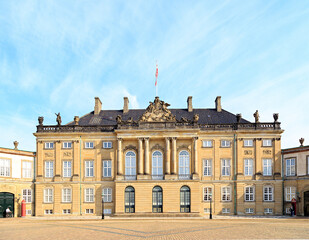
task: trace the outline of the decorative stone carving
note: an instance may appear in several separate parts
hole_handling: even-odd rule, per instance
[[[151,151],[157,150],[161,150],[163,153],[165,149],[163,149],[165,148],[159,145],[160,144],[155,144],[151,149]]]
[[[45,153],[45,157],[53,157],[53,153]]]
[[[271,155],[272,151],[271,153],[271,150],[263,150],[263,154],[270,155]]]
[[[199,114],[194,114],[193,121],[195,123],[197,123],[199,119]]]
[[[190,151],[189,145],[181,145],[177,148],[177,152],[178,151],[185,149],[189,151]]]
[[[252,155],[253,153],[253,151],[251,150],[244,150],[244,155]]]
[[[54,114],[58,117],[56,119],[58,126],[60,126],[62,122],[60,114],[60,111],[57,115],[57,113]]]
[[[299,146],[303,146],[304,141],[305,139],[304,138],[300,138],[299,141],[301,145]]]
[[[241,114],[237,114],[236,117],[237,123],[240,123],[242,116]]]
[[[74,119],[74,123],[75,125],[79,125],[79,120],[80,120],[79,116],[75,116]]]
[[[14,146],[14,150],[18,150],[18,146],[19,142],[17,141],[15,141],[13,142]]]
[[[142,122],[175,122],[176,120],[175,116],[166,108],[171,105],[160,100],[159,97],[156,97],[154,101],[155,102],[148,102],[150,103],[146,110],[140,118],[139,121]]]
[[[117,124],[121,124],[122,120],[122,119],[121,115],[117,115],[116,119],[117,123]]]
[[[279,113],[275,113],[273,114],[274,122],[277,122],[279,115]]]
[[[38,117],[38,121],[40,126],[43,126],[44,117],[43,116],[39,116],[41,117]]]
[[[259,123],[259,116],[260,118],[259,113],[257,109],[256,111],[253,115],[255,119],[255,123]]]
[[[137,151],[137,147],[136,147],[132,145],[130,145],[126,146],[123,150],[124,152],[128,150],[135,150],[136,153]]]
[[[66,157],[71,157],[72,155],[72,153],[70,152],[63,152],[63,156]]]

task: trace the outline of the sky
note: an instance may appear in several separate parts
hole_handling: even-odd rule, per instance
[[[63,124],[73,120],[74,116],[82,116],[92,111],[94,107],[94,97],[100,97],[104,109],[122,109],[125,95],[129,98],[129,108],[146,108],[156,95],[155,82],[155,69],[157,60],[159,70],[158,83],[158,95],[173,108],[187,108],[187,96],[193,96],[193,108],[214,108],[216,96],[222,96],[222,108],[235,114],[240,112],[246,120],[254,121],[253,113],[259,109],[261,122],[273,122],[273,113],[279,113],[279,120],[284,131],[282,135],[282,148],[299,146],[298,138],[305,137],[305,145],[309,145],[309,113],[308,109],[309,97],[309,1],[265,0],[236,1],[186,0],[123,0],[119,1],[79,0],[30,1],[0,0],[0,147],[13,148],[13,141],[19,141],[19,149],[35,151],[35,138],[33,134],[36,130],[38,116],[44,116],[44,124],[49,125],[57,124],[55,113],[61,112]]]

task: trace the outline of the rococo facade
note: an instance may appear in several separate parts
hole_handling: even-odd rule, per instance
[[[242,118],[241,114],[233,114],[221,108],[221,97],[216,97],[215,108],[201,109],[193,108],[192,97],[188,97],[186,109],[171,109],[169,104],[156,97],[146,109],[129,109],[129,100],[125,97],[123,110],[102,110],[101,100],[96,97],[94,111],[81,117],[75,116],[72,122],[62,126],[60,114],[57,115],[57,125],[43,125],[43,117],[39,117],[39,123],[36,134],[37,148],[35,189],[35,215],[101,215],[103,210],[107,216],[206,216],[211,213],[217,215],[281,215],[283,207],[282,197],[283,191],[283,182],[281,174],[281,130],[278,114],[274,114],[272,122],[260,123],[258,110],[254,114],[255,121],[251,122]]]

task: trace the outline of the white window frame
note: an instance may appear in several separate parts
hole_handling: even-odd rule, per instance
[[[22,177],[25,178],[32,178],[32,162],[28,161],[22,161]]]
[[[204,213],[210,213],[210,208],[204,208]]]
[[[212,187],[204,187],[203,194],[203,201],[210,201],[213,195],[212,192]]]
[[[32,215],[32,210],[30,209],[26,209],[26,215]]]
[[[53,149],[54,147],[54,142],[45,142],[44,147],[46,149]]]
[[[94,161],[92,160],[85,160],[85,177],[94,177]]]
[[[49,215],[53,214],[53,210],[51,209],[45,209],[44,212],[45,215]]]
[[[45,188],[44,191],[44,203],[53,203],[53,189],[51,188]]]
[[[108,208],[104,208],[104,214],[106,215],[110,215],[112,213],[112,209]]]
[[[264,208],[264,213],[267,214],[272,214],[273,213],[273,209],[271,208]]]
[[[71,177],[72,175],[72,161],[68,160],[70,161],[63,161],[63,177]]]
[[[224,176],[230,176],[231,172],[231,170],[230,159],[221,159],[221,175]]]
[[[10,173],[11,167],[11,163],[10,159],[5,159],[1,158],[0,161],[0,177],[10,177],[11,171]]]
[[[247,158],[249,159],[244,159],[244,175],[247,176],[252,176],[253,174],[253,159],[251,159]]]
[[[253,139],[245,139],[243,140],[244,146],[245,147],[253,147]]]
[[[84,191],[85,196],[84,199],[85,202],[90,202],[88,203],[94,202],[94,188],[85,188]]]
[[[226,202],[230,202],[231,200],[231,187],[229,186],[224,186],[226,187],[221,187],[221,201]]]
[[[286,168],[286,176],[295,176],[296,174],[295,175],[296,171],[296,158],[287,158],[286,160],[285,158]],[[293,166],[292,163],[292,162],[294,162]]]
[[[112,177],[112,164],[111,166],[112,161],[110,160],[104,160],[102,161],[103,167],[102,165],[103,172],[103,176],[104,178],[111,177]]]
[[[102,191],[103,198],[104,202],[112,202],[112,188],[103,188]]]
[[[245,189],[244,194],[245,192],[244,197],[244,201],[248,202],[252,202],[255,201],[255,187],[253,186],[246,186]]]
[[[94,213],[94,209],[85,209],[85,213],[88,214],[93,214]]]
[[[263,139],[262,142],[262,146],[265,147],[271,147],[272,145],[272,139]]]
[[[202,140],[202,147],[205,148],[212,148],[213,146],[213,141],[211,140]]]
[[[71,214],[71,209],[63,209],[62,212],[63,210],[63,214]]]
[[[286,214],[291,214],[291,208],[289,207],[287,208],[286,209]]]
[[[86,142],[85,143],[85,149],[93,149],[94,147],[94,142],[88,141]]]
[[[45,176],[46,178],[50,178],[54,177],[54,161],[45,161]]]
[[[204,165],[203,171],[203,175],[206,176],[212,176],[212,159],[203,159],[203,167]]]
[[[136,153],[133,151],[127,151],[125,155],[125,175],[128,176],[136,176]]]
[[[273,186],[269,185],[265,185],[264,187],[263,185],[263,201],[271,202],[275,199],[273,197],[274,195],[274,190]]]
[[[190,174],[190,155],[188,151],[187,150],[183,150],[179,152],[179,175],[183,175],[185,176]]]
[[[222,212],[223,214],[227,214],[230,213],[230,208],[222,208]]]
[[[68,203],[72,202],[72,189],[70,188],[63,188],[62,191],[62,202],[64,203]]]
[[[272,176],[272,159],[264,159],[262,160],[263,162],[263,176]]]
[[[62,147],[64,149],[68,149],[72,148],[72,142],[63,142]]]
[[[111,141],[104,141],[102,144],[102,148],[105,149],[111,149],[113,146]]]
[[[26,203],[32,203],[32,190],[30,189],[23,189],[22,191],[23,201],[24,199]]]
[[[157,150],[152,153],[152,176],[162,176],[163,178],[163,153],[160,151]]]
[[[220,146],[224,148],[228,148],[231,147],[231,141],[229,140],[221,140]]]
[[[246,214],[253,214],[254,212],[254,208],[246,208],[245,211]]]
[[[294,187],[286,187],[285,190],[285,198],[287,202],[291,202],[294,197],[296,200],[296,188]]]

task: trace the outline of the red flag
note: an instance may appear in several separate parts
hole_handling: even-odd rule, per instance
[[[158,71],[158,65],[156,63],[156,74],[155,75],[156,79],[155,86],[157,85]]]

